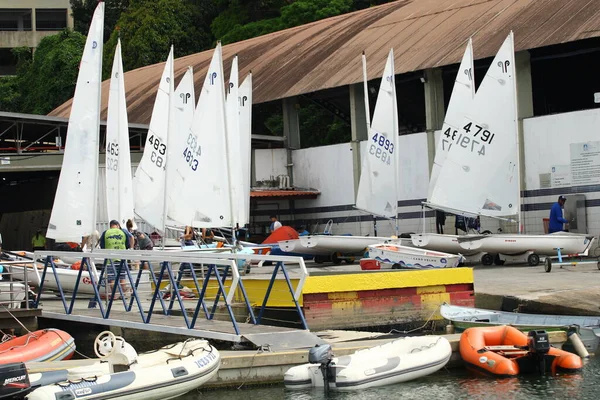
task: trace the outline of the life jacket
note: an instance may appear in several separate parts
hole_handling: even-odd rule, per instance
[[[104,232],[104,245],[105,243],[104,249],[126,250],[126,242],[127,238],[124,232],[119,228],[110,228]]]

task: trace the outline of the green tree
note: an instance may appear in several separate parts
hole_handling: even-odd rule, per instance
[[[74,20],[74,30],[84,35],[88,34],[89,28],[93,15],[98,3],[96,1],[86,0],[70,0],[73,18]],[[104,41],[106,42],[114,29],[119,18],[122,12],[128,8],[130,0],[105,0],[104,35]]]
[[[19,60],[17,75],[10,80],[2,82],[2,98],[0,102],[0,108],[5,109],[4,104],[8,97],[11,110],[25,113],[46,114],[72,97],[74,92],[79,66],[85,43],[85,37],[77,32],[66,30],[58,34],[44,37],[40,42],[31,61],[28,57],[29,49],[21,49],[18,56]]]
[[[211,46],[211,37],[197,25],[202,19],[202,13],[190,3],[179,0],[131,0],[128,10],[121,14],[117,24],[118,30],[114,31],[105,46],[104,61],[104,70],[105,76],[109,76],[112,60],[118,37],[121,36],[124,66],[125,71],[165,61],[171,45],[174,45],[176,58],[201,51]]]

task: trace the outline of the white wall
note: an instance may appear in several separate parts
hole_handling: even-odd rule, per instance
[[[255,149],[255,173],[256,181],[261,181],[275,179],[280,175],[287,175],[287,170],[286,166],[287,162],[287,149]]]
[[[600,109],[596,109],[525,119],[523,123],[524,131],[525,159],[525,169],[526,173],[525,190],[540,189],[539,174],[550,173],[552,165],[570,165],[570,144],[600,140]]]

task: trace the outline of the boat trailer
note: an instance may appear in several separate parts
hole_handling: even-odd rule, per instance
[[[563,256],[561,252],[561,248],[557,248],[557,256],[548,256],[545,258],[544,265],[545,272],[550,273],[553,267],[557,267],[561,268],[571,266],[575,267],[585,265],[591,265],[595,264],[600,271],[600,260],[597,258],[590,260],[584,260],[584,255],[580,254],[570,255]]]

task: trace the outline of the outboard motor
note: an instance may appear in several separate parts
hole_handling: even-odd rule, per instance
[[[534,364],[537,368],[539,373],[545,376],[546,370],[546,356],[550,349],[550,344],[549,337],[546,331],[542,330],[529,331],[527,340],[528,346],[529,356],[534,359]]]
[[[329,367],[333,358],[333,354],[332,350],[331,345],[327,344],[317,345],[309,350],[309,363],[314,364],[320,364],[320,369],[322,373],[325,391],[328,392],[329,388]]]
[[[22,363],[16,363],[0,365],[0,399],[23,399],[32,389],[30,383],[29,378],[25,364],[21,362]]]

